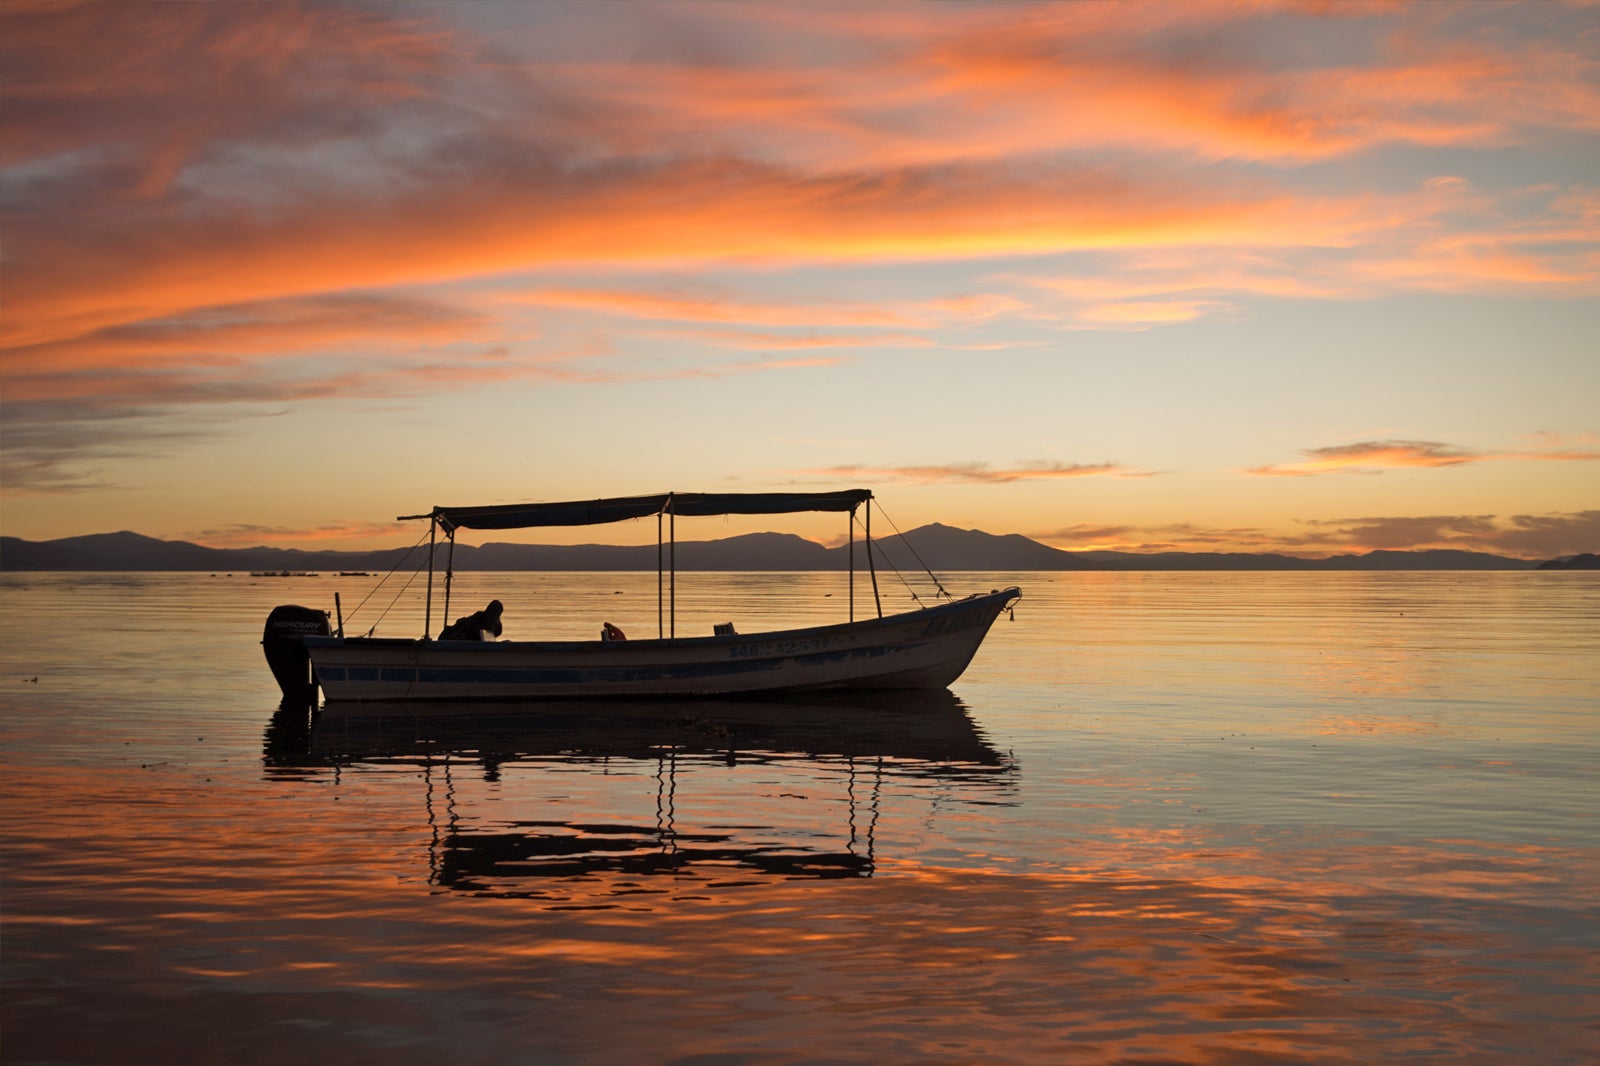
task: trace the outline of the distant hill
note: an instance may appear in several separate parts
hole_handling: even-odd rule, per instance
[[[1592,553],[1585,553],[1574,556],[1549,560],[1538,564],[1538,569],[1545,570],[1600,570],[1600,555]]]
[[[0,537],[0,570],[192,571],[329,570],[389,569],[406,554],[405,548],[370,552],[306,551],[265,547],[241,549],[217,549],[180,541],[166,541],[126,531],[35,542],[13,537]]]
[[[1062,551],[1016,534],[998,535],[934,523],[898,536],[873,541],[876,564],[909,573],[926,568],[938,573],[972,570],[1008,572],[1088,570],[1238,571],[1526,570],[1539,566],[1554,569],[1593,569],[1594,554],[1541,564],[1484,553],[1450,550],[1380,551],[1314,560],[1279,554],[1162,552]],[[270,548],[219,549],[178,541],[165,541],[126,531],[37,542],[0,536],[0,570],[209,571],[390,571],[407,555],[407,549],[358,552]],[[678,569],[688,571],[796,571],[844,569],[848,546],[827,548],[792,534],[760,533],[715,540],[678,542],[675,550]],[[492,543],[455,548],[455,568],[464,571],[526,570],[549,571],[653,571],[657,564],[657,546],[576,545],[561,546]],[[857,565],[866,566],[865,545],[856,542]]]
[[[1097,563],[1090,569],[1241,571],[1281,570],[1288,571],[1483,570],[1524,570],[1537,566],[1534,562],[1478,552],[1439,549],[1415,551],[1380,550],[1357,555],[1339,555],[1315,560],[1279,554],[1165,552],[1148,554],[1102,551],[1077,552],[1086,562]]]
[[[184,542],[162,540],[125,531],[116,533],[89,535],[36,543],[10,538],[0,539],[0,567],[7,569],[113,570],[128,569],[192,570],[209,568],[215,550]]]
[[[904,572],[925,568],[937,572],[971,570],[1008,571],[1102,569],[1085,562],[1079,554],[1058,550],[1017,534],[996,535],[976,530],[964,530],[936,523],[909,531],[906,535],[874,540],[874,550]],[[830,549],[829,568],[843,568],[848,546]],[[858,542],[855,549],[859,561],[864,555],[864,547]]]

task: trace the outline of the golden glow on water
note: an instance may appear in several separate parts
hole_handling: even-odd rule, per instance
[[[1352,1063],[1395,1060],[1584,1062],[1593,1056],[1592,1004],[1600,981],[1600,838],[1595,819],[1598,585],[1580,575],[1092,575],[1037,575],[953,695],[894,704],[752,705],[634,708],[597,724],[584,714],[448,722],[408,716],[272,714],[276,694],[254,643],[269,605],[321,596],[313,580],[264,588],[202,576],[6,578],[5,624],[28,637],[4,650],[5,1023],[8,1061],[453,1061],[657,1061]],[[540,626],[584,624],[549,575],[472,575],[463,597],[497,587],[511,608],[538,593]],[[720,621],[754,583],[773,617],[825,578],[695,576]]]

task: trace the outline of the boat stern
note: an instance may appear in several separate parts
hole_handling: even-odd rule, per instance
[[[311,661],[303,643],[306,636],[326,636],[332,633],[327,612],[298,605],[279,605],[271,611],[266,621],[261,644],[269,666],[282,691],[281,705],[285,707],[312,706],[316,701],[317,686],[311,667]]]

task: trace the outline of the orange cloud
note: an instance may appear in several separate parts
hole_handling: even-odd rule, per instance
[[[833,348],[928,347],[935,343],[927,338],[903,334],[785,334],[732,330],[697,330],[689,332],[672,334],[724,347],[752,350],[793,350]]]
[[[693,247],[702,261],[751,257],[772,260],[949,258],[1133,245],[1234,241],[1337,241],[1354,219],[1347,206],[1313,210],[1287,200],[1181,189],[1178,185],[1101,173],[1044,181],[975,172],[810,179],[759,168],[711,162],[670,166],[638,180],[575,182],[551,173],[534,198],[519,185],[492,185],[455,200],[433,194],[389,204],[331,200],[265,226],[243,213],[149,230],[132,222],[109,226],[89,244],[58,243],[51,258],[18,275],[11,298],[13,309],[0,331],[11,348],[62,340],[203,307],[431,282],[578,260],[599,263],[671,262]],[[25,225],[17,244],[44,239]]]
[[[806,332],[785,334],[767,331],[703,329],[669,334],[721,345],[759,350],[834,347],[889,347],[930,346],[936,343],[931,337],[900,332],[837,334],[826,330],[840,326],[894,329],[912,326],[932,328],[974,324],[1026,309],[1022,300],[996,293],[971,294],[915,301],[867,303],[757,301],[721,293],[712,295],[625,289],[544,289],[514,294],[509,301],[563,311],[595,311],[606,320],[618,317],[670,324],[734,324],[802,330]]]
[[[395,536],[402,533],[414,535],[414,529],[403,523],[340,522],[311,529],[242,524],[182,534],[181,539],[212,547],[249,547],[288,543],[324,543],[355,540],[362,541]]]
[[[927,338],[899,332],[867,333],[830,333],[833,326],[905,326],[911,319],[893,307],[873,305],[808,305],[746,300],[726,295],[709,296],[622,289],[544,289],[515,294],[509,298],[513,303],[566,311],[595,312],[615,330],[617,317],[662,324],[635,335],[653,337],[660,336],[746,350],[768,351],[828,348],[858,348],[930,346],[933,342]],[[708,324],[719,327],[734,324],[777,327],[797,332],[725,328],[684,328]]]
[[[320,295],[244,304],[197,307],[178,314],[103,328],[68,340],[12,347],[5,352],[7,377],[136,367],[154,370],[182,366],[239,366],[256,357],[280,358],[309,352],[338,353],[352,348],[413,349],[423,345],[490,340],[489,321],[483,314],[433,301],[387,294],[353,293]]]
[[[1245,473],[1262,476],[1313,476],[1331,473],[1374,473],[1393,468],[1430,468],[1456,466],[1479,462],[1509,460],[1590,461],[1600,460],[1600,449],[1558,449],[1481,453],[1438,442],[1400,440],[1385,440],[1324,447],[1304,450],[1309,460],[1296,464],[1272,465],[1249,469]]]
[[[634,380],[666,380],[688,378],[708,378],[780,370],[821,368],[838,365],[842,360],[831,357],[810,357],[808,358],[751,360],[716,366],[700,366],[652,375],[636,375]]]
[[[1239,312],[1241,297],[1328,300],[1352,300],[1391,295],[1397,291],[1445,293],[1535,293],[1576,296],[1600,291],[1600,209],[1586,193],[1532,188],[1499,200],[1480,194],[1460,179],[1448,177],[1427,181],[1413,191],[1365,202],[1365,221],[1347,215],[1337,246],[1259,244],[1241,248],[1204,243],[1101,251],[1081,274],[1006,275],[1007,282],[1045,294],[1033,300],[1028,313],[1076,327],[1125,329]],[[1515,226],[1506,226],[1503,216],[1513,202],[1538,209]],[[1307,204],[1307,211],[1338,210],[1334,205]]]
[[[1050,461],[1038,461],[1007,469],[997,470],[982,462],[898,467],[871,467],[853,464],[800,472],[801,476],[848,480],[857,479],[874,482],[909,482],[921,484],[948,482],[984,484],[1001,484],[1019,481],[1104,476],[1138,477],[1143,475],[1112,463],[1090,464],[1068,464]]]
[[[1600,90],[1595,89],[1594,60],[1580,48],[1451,39],[1444,19],[1435,20],[1433,44],[1424,35],[1373,37],[1338,65],[1319,66],[1302,52],[1299,65],[1234,47],[1219,47],[1214,25],[1168,28],[1139,19],[1080,17],[1073,8],[1000,12],[985,25],[970,27],[958,39],[932,44],[922,58],[930,81],[952,98],[951,110],[972,122],[972,133],[1005,150],[1123,146],[1183,151],[1211,159],[1245,158],[1294,162],[1362,152],[1387,143],[1434,145],[1516,140],[1530,125],[1589,130],[1600,124]],[[1244,6],[1202,16],[1209,23],[1232,20],[1241,27],[1259,16],[1259,10]],[[1309,33],[1322,14],[1304,9],[1275,12],[1280,18],[1304,20]]]
[[[1309,460],[1301,464],[1266,466],[1250,469],[1246,473],[1275,476],[1311,476],[1325,473],[1371,471],[1375,468],[1453,466],[1478,461],[1481,455],[1446,444],[1421,441],[1387,440],[1304,450]]]
[[[457,359],[409,364],[370,365],[338,371],[297,365],[294,373],[215,373],[203,367],[190,366],[170,371],[108,371],[18,378],[8,384],[8,418],[14,424],[31,420],[29,408],[72,402],[79,414],[98,408],[119,410],[126,417],[151,412],[153,408],[187,404],[279,404],[316,399],[337,398],[370,400],[396,398],[516,380],[607,383],[714,378],[760,372],[833,366],[842,361],[833,357],[749,360],[655,369],[585,368],[581,361],[556,357],[524,360]]]
[[[1084,523],[1076,525],[1026,534],[1031,538],[1058,548],[1075,551],[1174,552],[1246,551],[1270,552],[1282,549],[1282,539],[1265,530],[1245,527],[1225,528],[1204,527],[1191,523],[1172,523],[1143,526]]]
[[[1594,130],[1600,94],[1594,88],[1594,61],[1580,48],[1453,34],[1449,17],[1431,18],[1397,8],[1362,16],[1409,32],[1353,34],[1335,62],[1298,50],[1241,47],[1221,34],[1272,18],[1308,36],[1349,5],[1322,8],[1185,4],[1190,14],[1147,8],[1131,19],[1125,11],[1083,5],[924,9],[914,19],[854,9],[812,9],[801,26],[781,12],[740,12],[741,20],[811,40],[815,55],[853,54],[851,63],[671,62],[563,65],[558,74],[564,87],[608,104],[608,114],[648,115],[626,125],[629,144],[699,140],[761,158],[843,167],[900,168],[1068,151],[1151,150],[1212,160],[1245,159],[1295,163],[1363,152],[1388,144],[1445,145],[1518,140],[1529,126]]]
[[[891,308],[874,304],[812,304],[802,305],[752,301],[728,296],[714,297],[624,289],[541,289],[515,294],[511,299],[537,305],[595,311],[653,320],[730,323],[790,327],[813,327],[819,324],[898,327],[908,325],[906,317]]]
[[[95,408],[128,411],[159,405],[264,403],[275,404],[330,397],[369,399],[412,395],[421,389],[456,388],[554,373],[556,367],[510,364],[494,359],[453,359],[409,364],[381,359],[353,369],[343,361],[281,362],[277,365],[245,369],[225,361],[217,366],[198,360],[171,367],[94,369],[7,377],[8,417],[25,421],[30,415],[23,405],[75,404],[80,412]]]
[[[1107,303],[1089,306],[1078,312],[1077,320],[1092,325],[1119,326],[1135,328],[1192,321],[1231,306],[1219,301],[1201,300],[1149,300],[1142,301]]]

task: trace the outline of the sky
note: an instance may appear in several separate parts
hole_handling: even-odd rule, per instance
[[[1600,549],[1600,7],[1585,3],[483,3],[76,4],[12,0],[0,21],[0,533],[36,540],[122,530],[219,546],[366,548],[411,544],[427,525],[394,520],[429,508],[687,491],[874,489],[887,530],[934,523],[1025,535],[1062,549],[1341,552],[1450,547],[1537,559]],[[711,538],[776,527],[833,544],[847,535],[838,516],[696,520],[678,537]],[[525,541],[653,543],[652,522],[525,534]]]

